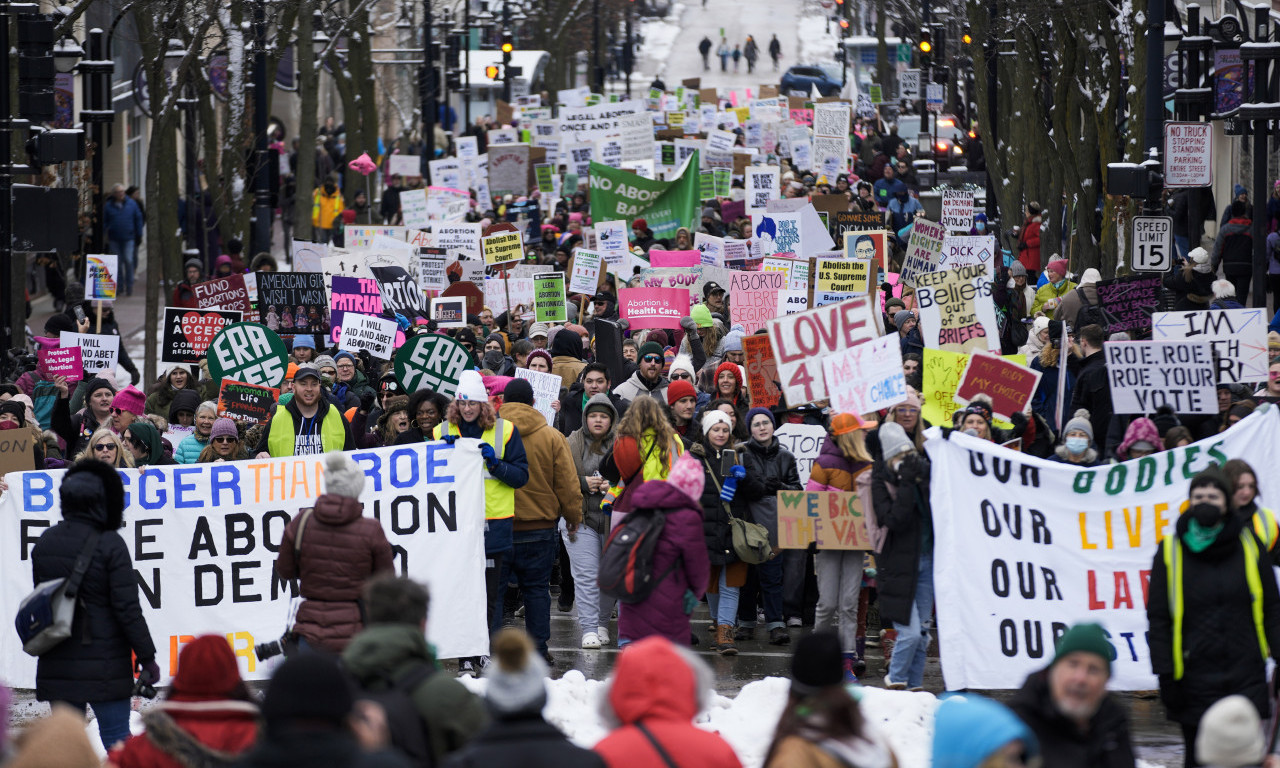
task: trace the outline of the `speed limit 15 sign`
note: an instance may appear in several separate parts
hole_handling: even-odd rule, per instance
[[[1132,236],[1133,250],[1132,269],[1137,272],[1159,272],[1169,270],[1173,265],[1174,240],[1172,230],[1172,218],[1164,216],[1138,216],[1133,219]]]

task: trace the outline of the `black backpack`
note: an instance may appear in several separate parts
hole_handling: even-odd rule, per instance
[[[385,710],[391,745],[403,754],[414,768],[435,768],[435,759],[431,747],[429,724],[421,715],[413,700],[412,693],[437,671],[433,665],[424,662],[392,681],[390,688],[374,691],[362,689],[356,698],[377,703]]]
[[[653,574],[653,563],[658,541],[665,526],[666,512],[655,509],[637,509],[628,513],[622,521],[609,535],[600,558],[598,570],[598,584],[603,594],[625,603],[638,603],[644,601],[664,578],[669,575],[678,563],[679,559],[660,575]]]
[[[1081,286],[1075,289],[1081,305],[1074,319],[1073,332],[1088,325],[1095,324],[1100,326],[1105,332],[1109,325],[1109,319],[1101,303],[1091,304]]]

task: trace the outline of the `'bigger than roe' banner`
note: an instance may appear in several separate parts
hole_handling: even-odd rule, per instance
[[[943,440],[935,428],[925,447],[932,462],[931,501],[935,534],[934,575],[942,667],[947,690],[1020,688],[1027,675],[1051,663],[1057,639],[1073,624],[1086,621],[1102,624],[1116,652],[1110,687],[1116,690],[1155,690],[1147,638],[1146,600],[1168,600],[1167,594],[1149,594],[1150,571],[1161,540],[1173,533],[1192,478],[1212,463],[1240,457],[1256,468],[1275,467],[1280,443],[1280,413],[1273,407],[1252,414],[1227,431],[1191,445],[1123,463],[1081,469],[1028,456],[958,432]],[[1280,476],[1260,470],[1258,480],[1262,499],[1280,498]]]

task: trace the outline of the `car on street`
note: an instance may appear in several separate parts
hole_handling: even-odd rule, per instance
[[[783,75],[780,81],[780,93],[789,96],[793,95],[808,97],[811,93],[811,88],[816,89],[821,97],[838,96],[843,88],[839,77],[827,72],[820,67],[807,65],[796,65],[789,68]]]
[[[922,151],[917,138],[921,132],[921,117],[917,115],[900,115],[897,121],[898,135],[907,141],[914,157],[918,159],[932,159],[944,170],[953,166],[964,165],[965,161],[963,147],[968,138],[960,120],[953,115],[942,114],[936,116],[936,135],[930,141],[929,151]],[[931,117],[926,125],[927,133],[935,134],[935,120]]]

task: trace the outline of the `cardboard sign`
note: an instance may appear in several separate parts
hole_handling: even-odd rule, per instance
[[[888,258],[890,250],[889,239],[889,232],[882,230],[872,230],[870,231],[851,231],[843,234],[841,241],[845,258],[866,260],[880,268],[888,270]]]
[[[963,405],[968,403],[979,394],[988,396],[991,400],[993,412],[998,416],[1007,420],[1015,413],[1023,411],[1035,393],[1042,375],[1039,371],[1032,370],[1000,356],[979,351],[971,355],[954,396],[956,403]]]
[[[165,307],[164,312],[164,323],[161,341],[161,362],[189,365],[198,364],[199,360],[205,357],[210,342],[222,328],[242,320],[242,312],[229,310],[199,310],[177,307]]]
[[[866,529],[862,498],[855,492],[778,491],[777,495],[778,545],[780,549],[805,549],[812,543],[820,550],[871,550],[871,545]]]
[[[35,461],[36,456],[35,445],[36,439],[30,430],[22,429],[0,431],[0,479],[11,472],[19,472],[36,470]]]
[[[763,214],[766,210],[769,201],[780,198],[781,194],[779,185],[780,173],[780,166],[751,166],[746,169],[745,176],[746,198],[746,214],[752,216]]]
[[[439,297],[431,299],[431,319],[435,321],[438,328],[460,328],[466,326],[466,299],[461,297]]]
[[[942,226],[917,215],[914,221],[908,243],[907,251],[899,278],[908,285],[915,286],[919,275],[935,271],[939,268],[938,264],[941,250],[946,231]]]
[[[295,272],[321,272],[323,268],[323,260],[328,254],[328,245],[297,240],[291,240],[290,263]]]
[[[970,236],[966,235],[947,235],[944,239],[938,262],[939,269],[953,269],[963,266],[973,266],[982,265],[986,267],[989,274],[994,274],[995,237],[991,235]]]
[[[1267,315],[1264,309],[1232,309],[1228,310],[1202,310],[1191,312],[1156,313],[1153,317],[1153,340],[1183,340],[1210,343],[1215,358],[1216,383],[1232,383],[1266,381],[1268,373]]]
[[[779,380],[788,407],[824,400],[828,397],[821,362],[821,357],[874,340],[881,335],[874,300],[864,296],[817,308],[802,313],[773,319],[766,323],[779,374]]]
[[[670,251],[653,248],[649,252],[650,265],[655,268],[673,267],[680,268],[697,266],[701,264],[701,252],[695,249]]]
[[[778,293],[786,289],[788,282],[788,273],[771,271],[751,272],[736,272],[732,274],[729,290],[734,322],[743,326],[747,334],[752,334],[777,315]]]
[[[991,280],[984,265],[920,274],[917,279],[916,296],[920,310],[920,329],[926,347],[963,353],[982,349],[1000,351],[999,333],[992,296]]]
[[[340,331],[338,349],[353,352],[367,350],[374,359],[385,360],[391,359],[397,336],[398,323],[393,319],[352,313],[344,317],[344,323]]]
[[[485,264],[490,265],[506,264],[523,259],[523,239],[521,233],[517,232],[499,232],[482,238],[481,241]]]
[[[594,295],[599,284],[599,277],[602,261],[602,255],[598,252],[579,248],[574,251],[572,258],[572,272],[567,289],[570,294],[581,294]]]
[[[628,320],[632,329],[664,328],[669,329],[678,327],[680,319],[690,313],[690,291],[686,288],[623,288],[618,290],[619,310],[620,318]]]
[[[418,334],[409,339],[395,354],[393,368],[396,378],[407,392],[415,392],[421,389],[431,389],[452,398],[457,391],[458,379],[462,371],[474,366],[475,361],[464,346],[450,337],[438,334]]]
[[[534,276],[534,305],[536,322],[557,323],[567,323],[567,304],[565,280],[564,272],[552,272],[550,273],[539,273]]]
[[[114,371],[118,364],[121,337],[115,335],[101,334],[84,334],[60,331],[60,347],[64,349],[71,348],[79,348],[81,354],[82,372],[85,377],[91,378],[102,371]]]
[[[271,330],[286,334],[309,333],[327,333],[331,327],[323,274],[318,273],[268,272],[257,272],[258,304],[263,323]],[[286,327],[280,320],[279,310],[294,307],[292,327]]]
[[[83,379],[83,367],[80,348],[75,347],[70,348],[40,349],[37,353],[37,358],[39,365],[45,372],[47,378],[65,377],[66,381],[73,384]]]
[[[890,407],[906,400],[907,394],[898,334],[891,334],[868,343],[848,348],[823,358],[822,365],[828,395],[834,411],[862,415]]]
[[[885,213],[877,210],[865,211],[857,211],[837,211],[830,225],[833,236],[843,243],[843,237],[846,233],[856,231],[868,231],[883,230],[885,226]]]
[[[815,259],[816,278],[813,297],[815,306],[821,306],[838,302],[853,296],[866,295],[872,286],[873,262],[861,259]]]
[[[241,311],[245,317],[256,318],[251,305],[243,274],[234,274],[193,285],[192,289],[199,309],[214,308]]]
[[[448,287],[449,283],[447,269],[448,259],[443,248],[431,247],[419,247],[418,260],[418,286],[424,291],[441,291]]]
[[[85,300],[94,301],[99,300],[106,301],[113,301],[117,298],[118,284],[118,256],[111,254],[94,254],[86,256]]]
[[[782,394],[778,384],[778,373],[768,335],[762,334],[753,334],[743,338],[744,361],[747,374],[747,381],[752,403],[759,406],[771,408],[777,405]]]
[[[1109,333],[1128,332],[1133,337],[1146,336],[1152,327],[1152,312],[1156,307],[1161,291],[1163,274],[1148,275],[1133,275],[1100,281],[1095,285],[1099,302],[1102,306],[1108,322],[1107,329]],[[1074,325],[1075,318],[1068,318],[1068,323]]]
[[[260,386],[229,380],[223,380],[220,387],[217,412],[219,416],[233,419],[250,425],[268,421],[279,396],[279,389]]]
[[[525,368],[517,368],[515,378],[529,381],[533,390],[534,398],[534,403],[533,407],[543,415],[549,425],[553,424],[556,412],[551,404],[559,399],[563,381],[559,375],[546,372],[536,371]]]
[[[1216,373],[1210,341],[1104,341],[1104,351],[1114,414],[1152,414],[1162,405],[1169,404],[1175,413],[1212,415],[1218,412],[1216,393]]]
[[[962,407],[956,402],[955,394],[958,390],[961,379],[969,363],[970,355],[925,348],[923,352],[922,385],[921,395],[923,400],[921,418],[935,425],[951,425],[953,414]],[[1003,357],[1021,366],[1026,366],[1026,355],[1016,354]],[[1013,425],[997,417],[993,419],[993,426],[1007,429]]]
[[[209,345],[208,354],[208,365],[211,379],[228,379],[265,387],[278,387],[285,377],[288,361],[284,343],[278,335],[265,326],[250,322],[242,322],[229,325],[220,330]]]
[[[974,220],[974,198],[971,192],[961,189],[943,188],[942,193],[942,219],[941,224],[947,232],[967,232],[972,229]]]

